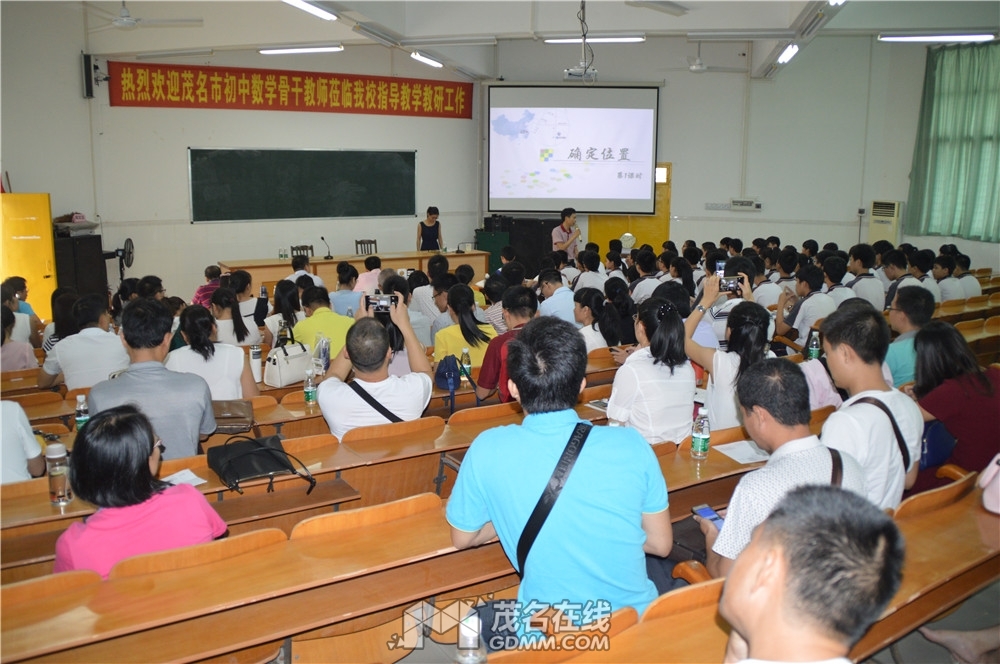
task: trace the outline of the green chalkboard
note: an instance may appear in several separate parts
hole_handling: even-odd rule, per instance
[[[188,149],[191,217],[193,223],[202,222],[384,216],[415,216],[415,151],[369,151],[290,149]]]

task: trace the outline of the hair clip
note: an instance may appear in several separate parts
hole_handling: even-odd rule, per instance
[[[676,313],[677,310],[674,304],[670,302],[666,302],[660,305],[657,311],[657,320],[660,321],[669,313]]]

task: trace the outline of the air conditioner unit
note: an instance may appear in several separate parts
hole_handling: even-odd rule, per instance
[[[898,244],[902,207],[902,201],[882,201],[876,200],[871,202],[868,237],[867,242],[871,244],[879,240],[886,240],[894,244]]]

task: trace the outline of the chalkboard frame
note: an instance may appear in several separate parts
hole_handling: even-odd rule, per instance
[[[214,148],[188,147],[188,169],[190,224],[213,223],[383,217],[416,217],[416,150],[357,150],[310,148]],[[280,158],[292,160],[302,156],[301,163],[291,165],[316,168],[316,160],[327,159],[335,177],[327,183],[331,192],[346,188],[354,195],[349,202],[355,206],[345,211],[342,199],[330,196],[322,203],[312,200],[312,206],[325,205],[322,210],[311,209],[309,214],[276,214],[265,207],[272,201],[251,209],[261,209],[261,214],[246,214],[247,199],[243,199],[232,207],[244,206],[244,210],[234,215],[224,215],[204,202],[208,182],[220,174],[218,170],[207,171],[205,164],[216,156],[225,156],[229,163],[233,157],[246,159],[240,166],[250,170],[240,170],[239,183],[245,188],[249,178],[258,184],[254,191],[267,191],[275,177],[274,170],[265,170],[261,160]],[[396,170],[391,180],[397,197],[387,196],[383,189],[373,196],[365,187],[367,183],[357,180],[363,169],[348,167],[341,163],[346,158],[374,161],[373,166],[385,168],[392,161],[384,161],[385,157],[395,157],[398,162],[391,165]],[[297,200],[315,199],[314,177],[290,183],[303,188],[300,193],[290,192]],[[212,180],[215,187],[231,187],[237,180]],[[349,170],[336,171],[337,164]],[[226,189],[225,193],[231,197],[232,189]],[[233,174],[222,173],[233,179]]]

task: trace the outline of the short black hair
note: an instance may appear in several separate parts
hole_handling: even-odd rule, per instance
[[[346,261],[340,261],[337,266],[338,284],[349,285],[352,280],[356,280],[359,276],[359,274],[356,267]]]
[[[836,256],[831,256],[823,262],[822,270],[829,278],[832,283],[836,284],[840,284],[847,272],[847,265],[843,258]]]
[[[956,265],[960,267],[965,271],[969,270],[971,266],[971,258],[967,255],[959,253],[955,257]]]
[[[484,296],[488,303],[492,304],[496,304],[501,302],[505,291],[510,287],[507,281],[501,276],[494,275],[487,278],[484,284],[483,289]]]
[[[782,250],[778,257],[777,263],[781,270],[782,271],[788,274],[793,274],[798,266],[799,254],[793,249],[791,250]]]
[[[667,301],[673,304],[681,318],[687,318],[691,313],[690,295],[681,283],[674,280],[661,283],[653,292],[651,297],[659,298]]]
[[[304,254],[299,254],[293,256],[291,260],[291,266],[294,271],[304,270],[309,264],[309,257]]]
[[[864,363],[881,365],[885,358],[890,342],[890,331],[884,315],[864,300],[860,301],[869,306],[854,305],[847,307],[842,306],[825,318],[820,329],[823,339],[833,347],[845,344],[853,350]]]
[[[777,249],[777,247],[781,247],[781,242],[779,236],[770,236],[766,239],[767,245],[774,245]]]
[[[609,240],[609,250],[614,251],[621,253],[623,249],[623,246],[621,240],[617,238]]]
[[[729,244],[730,249],[736,254],[740,254],[743,250],[743,241],[739,238],[731,238]]]
[[[860,243],[851,247],[849,251],[849,255],[851,259],[861,261],[862,266],[866,269],[870,269],[875,265],[876,257],[875,251],[872,246],[864,243]]]
[[[430,281],[433,281],[436,276],[449,272],[449,263],[447,257],[442,254],[435,254],[428,259],[427,266],[427,275]]]
[[[445,273],[439,275],[433,279],[431,283],[433,294],[448,292],[451,288],[459,283],[457,277],[453,274],[449,273]]]
[[[502,296],[502,309],[519,318],[531,318],[535,316],[538,308],[538,298],[533,290],[522,285],[510,286],[505,290]]]
[[[522,328],[520,334],[508,343],[508,356],[507,365],[510,378],[516,386],[523,411],[529,414],[573,409],[576,403],[586,371],[587,359],[585,342],[575,325],[553,316],[543,316],[534,319]]]
[[[835,242],[830,241],[824,244],[822,249],[829,251],[839,251],[839,245]]]
[[[812,239],[806,239],[802,244],[803,253],[808,253],[806,254],[810,256],[814,256],[819,252],[819,247],[818,242]]]
[[[86,327],[93,326],[98,324],[102,315],[108,311],[108,304],[107,297],[103,295],[95,293],[91,293],[78,298],[72,306],[72,315],[75,320],[77,328],[82,330]]]
[[[539,274],[537,279],[539,284],[546,283],[552,283],[562,285],[563,283],[561,274],[558,270],[552,269],[543,269]]]
[[[16,293],[27,289],[27,283],[25,278],[18,276],[11,276],[3,281],[3,285],[9,286],[15,294]]]
[[[149,349],[157,347],[164,342],[164,337],[171,332],[174,317],[163,303],[153,298],[145,298],[141,297],[128,303],[123,311],[121,325],[123,336],[127,345],[134,349]]]
[[[217,279],[221,277],[221,268],[217,265],[210,265],[205,268],[204,273],[205,278],[211,280]]]
[[[692,266],[697,265],[703,255],[701,249],[695,246],[684,248],[682,255]]]
[[[328,290],[324,287],[312,285],[304,290],[301,297],[301,306],[313,309],[320,307],[330,307],[330,300]]]
[[[576,214],[576,210],[571,207],[567,207],[562,210],[560,214],[562,222],[569,217]]]
[[[656,256],[650,251],[642,250],[635,256],[634,261],[637,267],[645,274],[652,274],[656,272]]]
[[[107,409],[95,414],[77,433],[69,463],[69,476],[71,485],[79,498],[102,508],[123,507],[140,504],[171,485],[154,478],[149,467],[149,460],[155,445],[155,435],[150,420],[134,405],[129,404]],[[126,307],[126,313],[133,308],[134,304]]]
[[[415,270],[407,276],[407,282],[410,288],[412,293],[416,288],[429,285],[430,281],[426,273],[420,270]]]
[[[158,277],[154,275],[148,275],[141,278],[138,283],[136,291],[140,298],[151,298],[156,296],[163,289],[162,280]]]
[[[751,261],[747,258],[743,256],[735,256],[727,260],[724,272],[724,276],[736,276],[740,273],[744,273],[749,280],[751,286],[756,276],[756,271]]]
[[[506,245],[500,249],[500,256],[508,261],[512,261],[516,256],[515,250],[513,246],[509,245]]]
[[[818,267],[814,265],[806,265],[798,270],[795,275],[796,280],[804,282],[809,286],[810,292],[821,290],[824,280],[823,271]]]
[[[809,397],[809,388],[804,374],[798,365],[783,358],[770,358],[752,365],[741,374],[736,386],[736,392],[739,403],[745,410],[749,411],[758,406],[767,411],[780,424],[784,426],[808,425],[811,417]]]
[[[894,249],[893,243],[887,240],[882,239],[876,241],[872,243],[872,247],[876,254],[880,255],[884,255],[885,253]]]
[[[366,270],[370,271],[378,269],[381,269],[381,260],[377,255],[372,255],[365,258],[364,265]]]
[[[863,497],[840,488],[826,485],[801,486],[788,493],[760,526],[760,537],[778,544],[788,565],[786,586],[791,608],[849,647],[856,643],[881,614],[898,589],[901,581],[905,552],[904,540],[894,521],[875,505]]]
[[[304,291],[314,286],[315,282],[311,274],[303,274],[298,277],[294,282],[297,288]]]
[[[356,321],[347,331],[345,346],[353,367],[359,372],[370,373],[379,369],[385,361],[389,350],[389,335],[384,325],[373,317],[365,317]]]
[[[955,258],[951,255],[943,254],[934,259],[933,264],[939,266],[947,271],[949,276],[951,276],[956,266]]]
[[[399,292],[406,299],[411,293],[410,287],[406,277],[401,276],[397,273],[387,278],[383,285],[383,292],[391,294]]]
[[[931,271],[934,263],[935,255],[933,251],[929,249],[916,251],[911,257],[911,263],[920,273],[927,273]]]
[[[895,302],[890,305],[899,310],[913,326],[922,327],[931,321],[935,308],[935,304],[932,293],[926,289],[921,287],[912,286],[903,288],[898,288],[895,297]]]
[[[594,251],[585,250],[578,255],[578,262],[584,266],[589,272],[599,272],[601,262],[599,254]]]
[[[517,260],[512,260],[501,267],[501,275],[511,286],[523,284],[526,274],[526,268],[523,263]]]
[[[428,216],[433,215],[438,215],[440,214],[439,209],[435,206],[429,206],[427,209],[427,214]]]
[[[463,284],[469,284],[475,276],[475,270],[471,265],[465,264],[461,264],[456,267],[454,273],[459,282]]]
[[[903,270],[907,270],[907,257],[901,250],[891,249],[882,254],[881,259],[883,266],[891,265]]]

